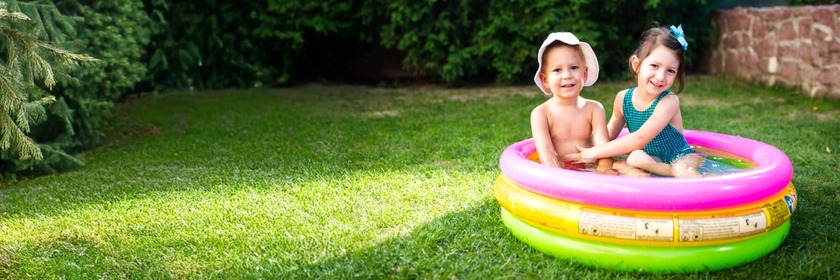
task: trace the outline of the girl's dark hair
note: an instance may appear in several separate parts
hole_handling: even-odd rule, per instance
[[[649,29],[642,34],[639,47],[636,50],[633,55],[639,59],[640,61],[645,59],[657,46],[664,46],[673,51],[676,55],[679,63],[679,67],[677,73],[677,78],[679,82],[679,86],[675,94],[679,94],[684,89],[685,71],[686,65],[685,52],[676,37],[668,28],[662,27],[654,27]],[[632,57],[629,60],[630,75],[633,80],[637,80],[638,70],[633,68]]]

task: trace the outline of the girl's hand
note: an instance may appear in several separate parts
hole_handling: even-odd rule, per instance
[[[581,152],[579,153],[563,155],[558,157],[561,161],[572,162],[578,162],[593,163],[598,159],[592,157],[590,152],[591,148],[586,148],[576,145],[576,148]]]

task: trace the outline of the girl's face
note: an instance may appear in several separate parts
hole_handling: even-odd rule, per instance
[[[565,98],[576,98],[580,93],[587,78],[588,72],[580,53],[572,47],[566,46],[551,48],[545,55],[545,62],[543,65],[543,70],[540,77],[543,83],[544,87],[550,89],[554,96]]]
[[[679,60],[674,52],[666,47],[662,46],[656,46],[644,60],[639,60],[635,55],[632,59],[633,66],[637,73],[637,87],[647,93],[657,96],[672,86],[677,75],[679,67]]]

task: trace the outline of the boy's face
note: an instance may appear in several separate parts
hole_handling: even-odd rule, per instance
[[[581,91],[587,78],[588,72],[580,53],[574,48],[570,46],[562,46],[549,49],[545,55],[543,67],[540,77],[543,83],[544,87],[550,89],[554,96],[562,98],[577,98]]]
[[[672,86],[677,76],[680,64],[678,59],[675,53],[666,47],[662,46],[656,46],[647,57],[640,61],[635,55],[632,59],[634,69],[637,69],[637,88],[645,90],[647,94],[658,95]]]

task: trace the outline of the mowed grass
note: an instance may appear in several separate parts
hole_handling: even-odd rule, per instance
[[[497,161],[502,150],[514,142],[530,137],[529,115],[532,108],[547,99],[535,86],[495,88],[447,89],[432,87],[382,89],[354,86],[309,85],[290,88],[167,94],[138,99],[120,105],[109,144],[82,155],[88,164],[82,170],[6,183],[0,186],[0,275],[4,278],[57,279],[131,278],[288,279],[330,278],[537,279],[687,278],[692,279],[827,279],[840,277],[840,158],[840,102],[811,99],[801,94],[717,78],[693,76],[681,97],[685,128],[737,135],[771,144],[786,152],[796,169],[793,180],[801,199],[787,240],[774,252],[754,262],[719,271],[679,275],[625,273],[591,268],[543,254],[514,238],[501,223],[499,207],[493,197],[492,186],[500,172]],[[585,97],[600,101],[611,111],[614,93],[630,85],[626,82],[601,82],[584,90]]]

